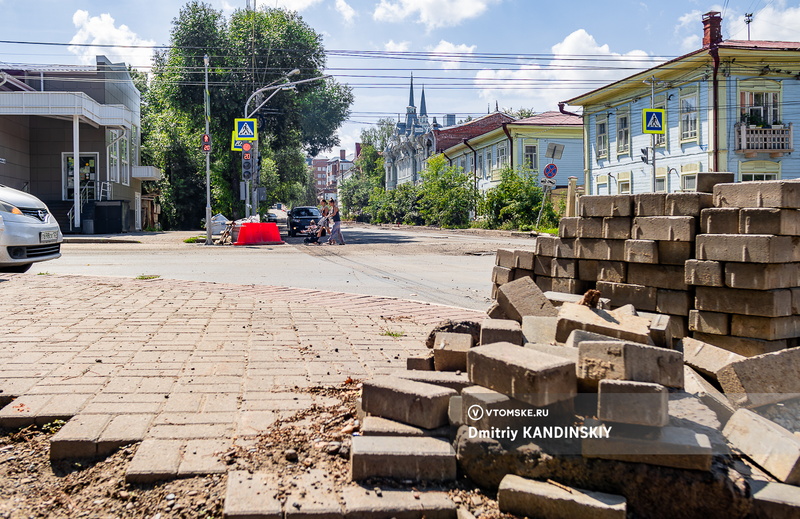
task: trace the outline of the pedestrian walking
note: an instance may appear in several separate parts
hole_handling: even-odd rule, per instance
[[[332,222],[332,226],[329,239],[327,243],[330,245],[336,244],[337,242],[341,245],[345,245],[344,239],[341,230],[341,217],[335,200],[331,199],[329,204],[330,208],[330,214],[329,218]]]
[[[317,223],[321,227],[325,228],[326,232],[330,235],[330,220],[329,222],[330,208],[326,200],[324,197],[321,201],[320,211],[322,216]]]

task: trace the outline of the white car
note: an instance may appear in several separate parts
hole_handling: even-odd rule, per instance
[[[59,225],[44,203],[33,195],[5,186],[0,185],[0,272],[25,272],[31,267],[32,263],[60,258],[60,248],[63,238]]]

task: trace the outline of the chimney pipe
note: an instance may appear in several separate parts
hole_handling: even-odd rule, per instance
[[[719,12],[711,11],[705,14],[704,14],[702,19],[704,28],[703,44],[703,48],[708,48],[715,47],[722,42],[721,24],[722,20]]]
[[[345,159],[346,161],[346,150],[344,149],[340,149],[340,160],[344,161]]]

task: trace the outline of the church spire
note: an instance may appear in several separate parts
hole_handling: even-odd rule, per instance
[[[421,98],[420,115],[422,117],[426,117],[427,113],[425,97],[424,84],[422,88]]]

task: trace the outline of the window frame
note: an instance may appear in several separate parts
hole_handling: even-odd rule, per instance
[[[608,151],[608,118],[606,114],[602,117],[597,117],[595,120],[595,154],[597,159],[607,158],[609,154]]]
[[[783,106],[782,89],[782,83],[770,80],[762,79],[756,80],[744,80],[739,82],[737,95],[740,121],[745,121],[745,115],[750,115],[757,108],[764,125],[778,124],[778,120],[782,122],[781,114]],[[762,98],[760,104],[757,99],[760,95]]]
[[[631,145],[630,144],[631,131],[630,120],[630,110],[627,108],[617,109],[616,120],[616,145],[617,155],[626,155],[630,154]]]
[[[681,93],[679,99],[679,107],[680,121],[679,126],[680,140],[682,143],[687,142],[695,142],[699,140],[700,128],[699,117],[700,113],[699,100],[699,91],[695,88]],[[692,110],[686,110],[687,102],[693,102],[693,105],[688,105]]]
[[[667,138],[668,130],[664,134],[653,134],[655,138],[655,146],[658,148],[662,148],[667,149]],[[655,96],[653,108],[667,110],[667,100],[665,94]]]
[[[524,166],[534,172],[538,171],[538,144],[523,144],[523,162]],[[529,148],[533,149],[532,153],[529,153]],[[531,161],[528,157],[532,157]]]

